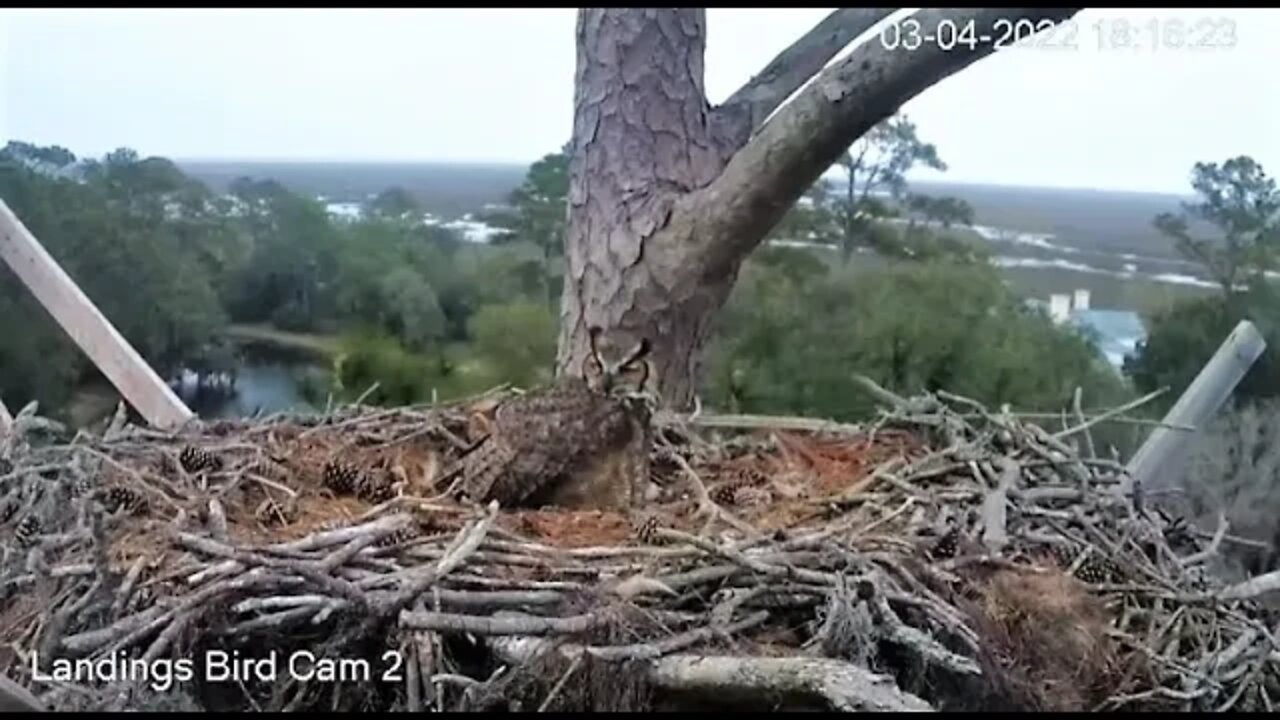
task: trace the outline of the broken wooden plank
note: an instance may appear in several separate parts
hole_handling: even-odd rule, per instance
[[[112,325],[74,281],[58,264],[4,202],[0,199],[0,256],[48,312],[128,402],[154,427],[168,429],[184,424],[193,414],[162,379]]]
[[[1221,407],[1253,364],[1266,348],[1266,342],[1253,324],[1242,319],[1164,418],[1164,425],[1194,426],[1197,434]],[[1120,485],[1121,492],[1130,493],[1135,483],[1144,491],[1171,486],[1179,479],[1181,472],[1174,472],[1176,461],[1184,457],[1194,437],[1163,426],[1155,428],[1128,463],[1128,476]]]

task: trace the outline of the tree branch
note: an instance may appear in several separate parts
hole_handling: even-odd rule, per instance
[[[43,712],[48,710],[32,693],[8,678],[0,675],[0,712]]]
[[[731,272],[738,262],[759,243],[803,193],[859,138],[906,103],[933,85],[995,51],[992,41],[944,50],[929,42],[914,49],[887,49],[877,40],[868,40],[853,50],[845,59],[828,68],[772,117],[748,144],[735,154],[718,178],[702,190],[684,197],[675,207],[671,227],[689,227],[690,233],[674,240],[686,245],[693,256],[683,255],[684,267],[710,278]],[[1003,9],[929,9],[914,13],[921,35],[936,34],[940,22],[954,22],[957,28],[973,22],[979,35],[999,36],[996,20],[1064,21],[1075,15],[1080,8],[1007,8]]]
[[[701,694],[705,697],[727,697],[746,698],[774,704],[780,701],[818,701],[834,710],[848,712],[933,711],[932,707],[923,699],[900,689],[892,677],[873,673],[850,663],[831,659],[806,657],[758,658],[687,654],[677,654],[653,659],[643,667],[647,680],[660,690]],[[558,652],[567,659],[583,653],[582,646],[552,644],[545,640],[528,637],[498,637],[488,643],[504,663],[525,665],[544,652]]]
[[[764,123],[768,116],[815,75],[836,55],[851,42],[874,25],[895,12],[894,8],[840,8],[831,13],[808,32],[774,58],[768,65],[714,110],[713,122],[721,123],[718,130],[734,150],[745,145],[750,135]]]

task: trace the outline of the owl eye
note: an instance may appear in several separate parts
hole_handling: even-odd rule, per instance
[[[615,375],[624,383],[629,385],[636,391],[643,391],[652,373],[652,368],[648,356],[651,351],[651,345],[648,339],[642,339],[637,345],[616,368]]]
[[[648,361],[643,359],[631,362],[619,368],[618,373],[619,378],[625,383],[637,391],[642,391],[646,389],[646,386],[650,378],[652,369]]]

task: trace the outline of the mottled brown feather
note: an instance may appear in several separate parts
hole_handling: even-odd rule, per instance
[[[464,492],[472,499],[483,503],[495,499],[504,507],[547,504],[565,507],[623,508],[632,502],[634,484],[648,473],[648,413],[621,398],[591,391],[584,383],[568,383],[564,385],[511,399],[496,410],[489,437],[464,460]]]

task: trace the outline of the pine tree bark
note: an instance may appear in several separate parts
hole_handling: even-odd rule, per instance
[[[652,342],[657,388],[669,407],[689,407],[696,393],[703,350],[718,310],[725,304],[742,262],[809,186],[862,134],[933,84],[996,50],[989,44],[945,51],[927,44],[913,50],[887,50],[875,36],[862,43],[841,60],[822,69],[839,51],[893,12],[893,8],[838,9],[794,43],[720,107],[711,107],[704,91],[705,10],[700,8],[594,8],[579,10],[565,275],[557,367],[560,374],[578,374],[587,353],[587,328],[598,325],[623,343],[645,336]],[[1063,21],[1080,9],[930,9],[913,14],[926,34],[941,22],[974,22],[980,31],[998,18]]]

